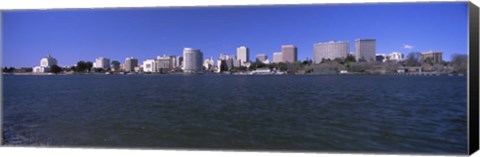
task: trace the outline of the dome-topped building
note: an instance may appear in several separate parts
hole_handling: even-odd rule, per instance
[[[54,65],[57,65],[57,60],[54,58],[49,54],[47,54],[49,55],[45,57],[40,60],[40,66],[33,67],[33,72],[41,73],[50,72],[50,67]]]
[[[52,55],[48,54],[49,55],[41,59],[40,64],[41,67],[51,67],[53,65],[57,65],[57,60],[54,58],[50,56]]]

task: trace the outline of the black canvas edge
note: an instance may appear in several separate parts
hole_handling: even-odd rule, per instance
[[[468,151],[470,155],[477,151],[479,148],[479,9],[476,5],[469,1],[468,11],[469,9],[469,73],[468,77],[469,89],[468,95],[469,93],[468,116],[468,140],[468,145],[469,143]]]

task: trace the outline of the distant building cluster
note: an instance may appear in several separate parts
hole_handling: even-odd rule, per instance
[[[198,73],[206,71],[217,72],[228,71],[235,68],[248,67],[254,62],[263,64],[294,63],[299,61],[298,56],[298,48],[294,45],[281,45],[281,51],[273,52],[273,56],[270,61],[267,53],[260,53],[256,55],[253,62],[250,61],[250,49],[245,46],[241,46],[236,49],[236,55],[229,55],[221,52],[217,60],[212,57],[204,59],[204,54],[200,49],[188,48],[184,48],[182,55],[178,56],[170,55],[166,55],[158,56],[153,59],[147,59],[142,62],[133,57],[126,57],[123,64],[117,61],[112,61],[108,58],[104,57],[100,57],[96,58],[93,64],[93,68],[116,72],[128,72],[165,73],[175,72]],[[346,58],[349,56],[355,57],[355,61],[371,62],[375,61],[379,62],[396,61],[401,61],[405,59],[404,54],[399,52],[393,52],[389,54],[379,53],[376,52],[376,39],[357,39],[355,42],[355,51],[350,53],[350,42],[346,41],[334,41],[322,42],[313,44],[313,64],[320,64],[327,60],[334,60],[338,58]],[[50,67],[57,64],[57,60],[50,55],[41,59],[40,66],[33,67],[33,72],[43,73],[50,72]],[[421,53],[420,60],[434,63],[439,63],[443,61],[442,52],[430,51]]]

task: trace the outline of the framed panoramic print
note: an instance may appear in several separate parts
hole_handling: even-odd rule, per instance
[[[377,3],[325,4],[156,7],[128,8],[1,10],[2,59],[1,145],[11,147],[42,147],[174,149],[294,152],[382,153],[391,154],[469,155],[478,150],[479,90],[478,6],[468,1],[449,2]]]

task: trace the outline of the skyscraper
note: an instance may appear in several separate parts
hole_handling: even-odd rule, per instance
[[[314,63],[317,64],[321,63],[323,59],[328,59],[333,60],[336,58],[346,58],[349,53],[349,42],[335,41],[331,41],[327,42],[314,44]]]
[[[184,72],[189,73],[194,73],[201,72],[203,68],[202,64],[203,60],[203,53],[198,49],[188,48],[184,48],[183,56],[184,58]]]
[[[288,63],[293,63],[297,61],[297,47],[293,45],[283,45],[282,48],[282,55],[283,53],[282,58],[283,62]]]
[[[368,61],[375,61],[376,51],[376,39],[357,39],[355,42],[355,57],[357,61],[363,60]]]
[[[240,60],[242,66],[244,66],[246,62],[249,62],[249,49],[247,47],[243,46],[239,47],[237,49],[237,59]]]
[[[278,63],[283,62],[283,56],[282,52],[274,52],[273,55],[273,63]]]
[[[125,72],[133,72],[135,71],[135,67],[139,66],[138,65],[138,59],[137,59],[133,57],[129,57],[125,59],[125,63],[124,66]]]

